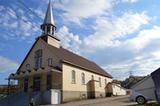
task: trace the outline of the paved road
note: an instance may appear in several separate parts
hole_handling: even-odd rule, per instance
[[[67,103],[58,105],[46,105],[49,106],[139,106],[134,102],[130,102],[129,100],[129,96],[120,96],[118,97],[103,98],[99,99],[85,100],[78,101],[72,102]]]

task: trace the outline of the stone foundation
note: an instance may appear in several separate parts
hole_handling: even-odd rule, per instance
[[[101,98],[106,97],[106,96],[105,92],[92,92],[78,91],[63,91],[62,96],[62,101],[63,103],[66,102],[80,100],[86,99]]]

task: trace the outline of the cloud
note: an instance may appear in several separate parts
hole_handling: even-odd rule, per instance
[[[110,48],[103,51],[99,51],[99,53],[94,53],[95,56],[100,55],[104,58],[102,58],[99,59],[99,63],[103,64],[102,66],[111,73],[115,78],[122,79],[127,78],[125,77],[130,75],[131,72],[134,75],[147,75],[159,68],[160,60],[160,47],[159,49],[160,41],[159,43],[160,39],[160,26],[153,26],[152,28],[148,29],[144,29],[140,31],[136,34],[138,35],[133,38],[125,41],[123,43],[117,47]]]
[[[148,23],[150,19],[146,14],[147,13],[143,12],[141,13],[126,13],[119,17],[114,17],[111,19],[105,17],[101,17],[96,20],[96,24],[95,27],[94,25],[95,33],[90,35],[84,39],[84,42],[87,47],[96,48],[101,48],[112,47],[117,46],[121,44],[121,41],[119,39],[129,35],[139,30],[143,25],[148,24]]]
[[[35,35],[39,33],[40,31],[39,27],[36,26],[36,22],[31,21],[29,15],[31,13],[25,12],[26,11],[20,8],[19,7],[17,11],[17,7],[7,7],[6,5],[6,7],[2,5],[0,5],[0,20],[1,18],[0,22],[1,26],[0,27],[1,27],[0,31],[5,32],[2,35],[3,38],[7,40],[11,40],[16,39],[21,40],[32,39],[36,36]]]
[[[66,20],[73,22],[80,23],[81,19],[88,18],[93,16],[95,17],[100,16],[105,14],[109,11],[111,10],[112,6],[112,0],[66,0],[62,1],[60,3],[56,4],[56,7],[64,11],[62,15],[62,17],[65,21]]]
[[[136,55],[134,59],[132,58],[129,60],[125,62],[123,62],[123,61],[116,64],[112,64],[104,66],[104,67],[107,71],[108,69],[110,73],[112,73],[115,79],[124,79],[131,74],[134,75],[141,76],[148,75],[152,72],[156,70],[158,67],[159,69],[160,59],[160,58],[159,58],[149,55],[148,54],[146,58],[143,54],[141,57],[143,58],[135,59],[139,56],[136,57]]]
[[[59,39],[60,38],[62,46],[65,48],[66,48],[76,53],[79,53],[79,49],[81,49],[79,47],[81,44],[82,43],[78,35],[74,35],[74,34],[69,32],[69,30],[66,26],[62,26],[64,27],[61,27],[57,33],[55,34],[58,35]]]
[[[18,68],[19,64],[15,62],[14,61],[2,56],[0,56],[0,62],[1,60],[0,65],[0,73],[1,73],[12,70],[16,70]]]
[[[121,2],[125,2],[134,3],[140,0],[121,0]]]
[[[153,28],[151,29],[145,29],[139,32],[139,34],[133,38],[128,40],[125,42],[127,45],[131,45],[134,49],[138,51],[143,49],[147,46],[149,46],[147,45],[155,41],[156,40],[160,40],[160,26],[153,26]]]

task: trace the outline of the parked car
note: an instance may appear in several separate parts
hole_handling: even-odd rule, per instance
[[[144,104],[148,101],[153,99],[151,99],[145,96],[144,95],[137,92],[133,90],[132,89],[130,96],[130,100],[138,103],[139,104]]]
[[[135,101],[139,104],[143,104],[150,100],[156,100],[155,89],[154,83],[151,76],[148,76],[146,77],[142,80],[140,81],[131,88],[132,90],[130,96],[130,100]]]

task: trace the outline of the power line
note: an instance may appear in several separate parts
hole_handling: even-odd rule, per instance
[[[26,21],[23,17],[22,19],[14,10],[15,14],[11,12],[11,10],[7,8],[8,11],[6,11],[13,15],[27,24],[29,24],[34,28],[38,28],[38,29],[40,28],[36,25],[31,24],[31,22],[27,20]]]
[[[19,3],[29,11],[34,15],[40,19],[43,20],[40,16],[31,9],[25,4],[23,4],[25,3],[20,0],[18,0],[19,2],[17,3]]]

